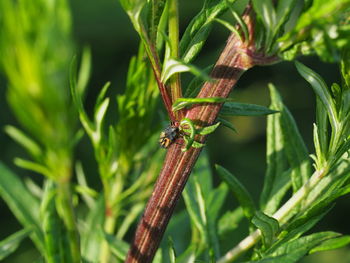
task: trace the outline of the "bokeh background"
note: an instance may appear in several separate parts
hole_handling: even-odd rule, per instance
[[[71,0],[71,6],[74,30],[73,34],[78,49],[84,46],[89,46],[92,51],[93,69],[86,102],[87,109],[92,108],[97,94],[106,81],[112,81],[111,97],[123,91],[129,59],[136,53],[138,45],[138,36],[134,31],[128,18],[121,8],[117,0]],[[265,166],[265,135],[266,121],[264,117],[236,117],[231,119],[238,132],[234,133],[228,129],[220,128],[209,140],[207,150],[212,164],[217,163],[227,168],[239,178],[257,200],[262,188]],[[296,120],[297,124],[310,152],[313,152],[312,139],[312,124],[315,118],[314,113],[314,95],[310,87],[297,73],[292,62],[284,62],[277,65],[265,67],[255,67],[244,74],[233,91],[232,96],[236,101],[266,105],[270,104],[267,83],[274,83],[282,95],[285,103],[289,108]],[[17,156],[26,156],[22,149],[5,135],[2,127],[7,124],[17,125],[5,99],[6,82],[0,72],[0,104],[1,108],[0,119],[0,160],[20,175],[31,176],[36,180],[41,181],[39,176],[20,169],[13,165],[13,159]],[[332,210],[312,231],[330,230],[350,235],[349,219],[349,198],[345,197],[340,199]],[[194,64],[204,67],[213,63],[223,47],[229,32],[218,23],[214,28],[201,54]],[[326,64],[314,57],[299,59],[320,74],[329,85],[334,82],[340,83],[339,67],[335,64]],[[350,247],[327,252],[318,253],[307,257],[301,262],[310,263],[350,262]],[[76,153],[85,165],[91,164],[86,169],[88,175],[98,188],[100,183],[97,177],[96,167],[89,141],[84,138],[77,148]],[[0,240],[4,238],[20,228],[4,202],[0,199]],[[7,258],[4,262],[10,263],[23,262],[32,262],[38,259],[38,254],[32,247],[30,241],[24,241],[15,254]],[[180,0],[180,16],[182,31],[190,20],[200,9],[202,1],[190,1]],[[185,75],[185,80],[190,77]],[[241,236],[246,233],[242,231]]]

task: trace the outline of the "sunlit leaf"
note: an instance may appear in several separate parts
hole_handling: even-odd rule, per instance
[[[188,72],[190,72],[196,76],[200,77],[204,80],[207,81],[211,81],[211,79],[205,72],[198,68],[193,65],[188,64],[182,61],[173,59],[170,59],[165,62],[161,78],[162,83],[166,83],[169,78],[173,75],[177,73]]]
[[[18,247],[23,239],[29,236],[31,229],[23,229],[11,235],[5,239],[1,241],[0,242],[0,260],[2,260],[6,257],[14,252]]]

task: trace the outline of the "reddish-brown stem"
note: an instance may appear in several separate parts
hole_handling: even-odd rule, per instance
[[[140,223],[139,223],[134,240],[125,262],[129,263],[133,262],[144,263],[151,262],[161,240],[166,227],[191,171],[202,149],[191,148],[185,152],[181,151],[181,145],[173,144],[169,148],[164,163],[163,168],[158,178],[152,195],[148,203]],[[198,97],[227,97],[233,86],[237,81],[243,72],[252,66],[254,61],[251,56],[247,55],[247,50],[243,49],[235,35],[231,35],[224,50],[210,75],[217,81],[205,83]],[[209,104],[195,106],[187,112],[186,116],[195,122],[197,125],[204,126],[211,124],[215,121],[221,106],[220,104]]]
[[[134,240],[127,256],[126,263],[147,263],[151,262],[158,247],[174,209],[194,165],[201,151],[201,148],[191,148],[185,152],[181,152],[182,145],[174,143],[169,148],[161,171],[150,199],[140,222],[137,228]],[[211,76],[215,81],[205,83],[202,88],[198,96],[199,98],[218,97],[227,97],[238,80],[243,73],[254,65],[265,65],[276,61],[276,57],[267,57],[263,54],[259,54],[254,48],[252,39],[242,41],[236,35],[232,34],[229,38],[226,46],[212,71]],[[222,105],[220,104],[198,104],[187,111],[185,116],[193,121],[197,126],[202,127],[210,125],[214,123]],[[253,37],[253,25],[248,8],[244,17],[249,29],[250,36]],[[207,138],[203,137],[198,139],[202,142]]]

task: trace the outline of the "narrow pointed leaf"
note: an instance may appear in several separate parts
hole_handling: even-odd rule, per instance
[[[263,23],[267,31],[273,31],[276,23],[276,14],[274,6],[272,2],[272,0],[253,0],[253,5],[254,9],[259,17]]]
[[[258,105],[252,104],[241,103],[233,102],[225,102],[220,112],[221,115],[232,116],[260,116],[267,115],[275,113],[279,112],[278,111],[270,109],[266,107]]]
[[[84,97],[85,91],[90,77],[91,69],[91,51],[90,49],[85,47],[83,50],[81,61],[81,63],[79,73],[77,84],[77,91],[81,97]]]
[[[182,59],[187,63],[192,61],[201,50],[207,39],[212,28],[212,24],[215,18],[216,18],[223,14],[227,9],[227,5],[226,1],[216,0],[206,0],[202,9],[192,20],[188,27],[186,29],[180,42],[180,54]],[[236,1],[234,0],[229,0],[230,4]]]
[[[237,131],[233,124],[225,119],[224,119],[220,117],[217,118],[217,119],[221,124],[227,128],[228,128],[234,132],[237,133]]]
[[[5,130],[8,135],[18,143],[24,147],[33,157],[37,159],[41,157],[42,153],[42,151],[39,145],[25,134],[20,130],[13,126],[7,125],[9,126],[5,126]]]
[[[308,81],[312,87],[314,91],[318,97],[320,99],[327,110],[330,121],[333,128],[333,129],[337,130],[338,126],[338,118],[336,109],[335,104],[328,88],[322,77],[309,68],[299,62],[295,62],[296,67],[298,71],[306,81]]]
[[[23,229],[11,235],[5,239],[1,241],[0,242],[0,260],[2,260],[6,257],[14,252],[18,247],[23,239],[29,236],[29,235],[32,230],[30,229]]]
[[[285,146],[283,136],[281,118],[281,112],[276,114],[272,114],[267,117],[267,130],[266,134],[267,138],[267,145],[266,152],[267,168],[265,174],[263,190],[260,199],[260,204],[261,208],[265,213],[270,214],[276,209],[276,206],[268,206],[267,203],[272,202],[273,196],[273,189],[276,189],[277,182],[283,174],[287,168],[287,164],[288,160],[283,150]],[[277,101],[271,100],[270,108],[277,109]],[[270,92],[271,96],[274,94]],[[273,202],[276,204],[278,202]]]
[[[175,74],[185,72],[191,72],[192,74],[201,78],[205,81],[211,81],[211,79],[205,72],[193,65],[186,63],[182,61],[173,59],[170,59],[166,61],[162,74],[161,79],[162,83],[166,83],[169,78]]]
[[[278,2],[276,14],[277,25],[275,29],[276,33],[288,20],[289,16],[293,9],[296,3],[296,0],[283,0]]]
[[[350,245],[350,236],[348,235],[344,236],[342,236],[331,239],[329,239],[323,242],[319,245],[311,250],[309,253],[311,254],[317,252],[331,250],[340,248],[348,245],[349,243]]]
[[[44,166],[40,164],[27,160],[26,160],[19,158],[15,158],[14,163],[18,166],[24,169],[30,170],[48,177],[49,178],[53,179],[51,172]]]
[[[208,126],[201,129],[198,133],[201,135],[206,135],[214,132],[220,124],[220,122],[217,123],[213,125]]]
[[[229,101],[231,101],[232,100],[228,98],[216,97],[211,97],[209,98],[180,98],[175,101],[172,107],[173,111],[177,111],[184,108],[193,106],[194,105],[198,104],[215,103],[223,103]]]
[[[294,119],[288,109],[284,105],[280,96],[278,92],[273,85],[269,85],[270,90],[273,109],[281,112],[281,120],[280,120],[284,141],[284,149],[292,170],[292,178],[293,190],[296,191],[306,182],[311,174],[311,167],[307,148],[300,134]]]
[[[245,215],[249,220],[254,216],[255,212],[255,206],[252,198],[249,193],[245,188],[238,180],[234,175],[224,168],[218,165],[216,165],[216,169],[219,174],[223,180],[227,183],[230,189],[233,193],[237,199],[241,206],[243,210]]]
[[[39,216],[39,203],[37,199],[27,190],[21,180],[13,173],[6,167],[0,162],[0,194],[2,198],[6,203],[9,207],[17,219],[24,227],[33,229],[33,232],[29,235],[35,244],[39,251],[43,251],[44,244],[43,235],[41,231]]]
[[[269,215],[271,215],[275,212],[276,212],[279,207],[280,206],[283,199],[292,185],[290,179],[292,171],[291,170],[287,170],[281,174],[276,177],[272,186],[266,186],[267,188],[270,187],[269,196],[269,198],[264,208],[263,212]]]
[[[334,238],[339,237],[339,233],[329,232],[321,232],[298,238],[287,243],[282,245],[277,248],[264,259],[260,262],[275,262],[292,263],[297,262],[304,256],[312,249],[320,244],[325,241]],[[278,259],[279,261],[274,260]]]
[[[171,237],[169,237],[168,242],[169,253],[170,263],[175,263],[176,261],[176,256],[173,240],[172,241]]]
[[[241,37],[240,33],[235,26],[228,22],[224,20],[217,18],[216,18],[213,20],[219,23],[225,27],[230,31],[236,35],[240,40],[241,41],[242,41],[242,37]]]

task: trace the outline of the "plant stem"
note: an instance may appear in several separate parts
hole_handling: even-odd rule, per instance
[[[74,211],[71,200],[70,182],[67,178],[58,182],[58,194],[62,210],[60,213],[67,229],[68,234],[69,238],[69,245],[73,263],[80,263],[81,261],[80,248],[80,244],[78,232],[75,220]]]
[[[169,5],[169,37],[171,48],[170,46],[171,53],[171,57],[174,59],[178,59],[179,55],[179,23],[178,4],[178,0],[170,0]],[[175,74],[171,77],[169,82],[171,98],[172,103],[176,101],[176,99],[182,97],[181,85],[180,78],[180,74],[176,73],[178,74]]]
[[[191,148],[185,152],[181,151],[182,146],[175,143],[170,146],[165,159],[164,164],[142,218],[137,228],[134,241],[132,244],[125,262],[130,263],[134,262],[143,263],[151,262],[158,247],[176,204],[186,183],[192,169],[202,149]],[[233,86],[244,72],[253,65],[253,58],[242,48],[237,48],[240,42],[235,35],[231,35],[228,40],[227,44],[216,64],[211,75],[216,81],[205,83],[198,97],[227,97]],[[197,125],[202,126],[211,125],[215,120],[221,107],[221,104],[212,104],[208,105],[198,105],[194,107],[187,112],[186,117],[194,121]],[[202,137],[202,142],[206,139]]]
[[[121,175],[119,174],[120,175],[116,175],[116,179],[111,188],[104,188],[106,189],[105,202],[105,214],[104,231],[109,234],[113,234],[115,229],[116,221],[118,217],[118,207],[115,207],[115,202],[114,201],[119,195],[122,190],[122,184]],[[101,246],[100,261],[98,262],[102,263],[106,263],[110,262],[110,255],[111,253],[108,242],[104,240]],[[107,189],[110,189],[110,191],[107,192]]]
[[[321,170],[315,172],[307,182],[280,208],[272,217],[279,221],[280,225],[286,222],[292,215],[292,210],[298,206],[305,198],[319,181],[323,178],[325,170]],[[218,260],[218,263],[227,263],[232,262],[248,250],[260,240],[261,234],[260,230],[256,230],[247,237],[241,241],[238,245],[226,253],[222,258]]]

